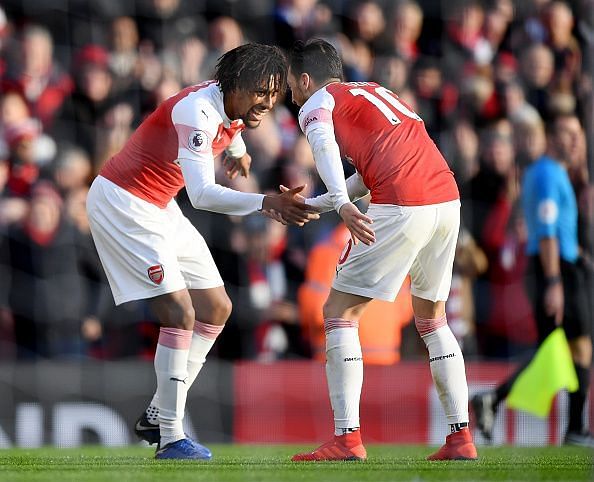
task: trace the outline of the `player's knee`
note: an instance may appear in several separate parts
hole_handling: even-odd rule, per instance
[[[229,297],[226,295],[219,298],[213,306],[212,319],[212,324],[219,325],[225,324],[229,317],[231,313],[232,309],[232,303]]]
[[[343,313],[339,312],[337,304],[333,301],[330,296],[326,301],[323,306],[323,315],[324,319],[331,318],[342,318]]]
[[[174,303],[169,306],[167,320],[163,323],[167,326],[180,329],[189,330],[193,329],[195,317],[195,311],[191,304],[179,303]]]

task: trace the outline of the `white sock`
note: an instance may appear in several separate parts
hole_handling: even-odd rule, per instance
[[[346,429],[353,429],[360,427],[359,416],[359,408],[363,377],[363,369],[362,352],[358,334],[358,322],[329,317],[325,321],[326,341],[326,373],[329,392],[334,418],[336,435],[342,435]]]
[[[157,379],[157,390],[159,413],[158,418],[160,429],[160,447],[184,438],[183,423],[187,390],[188,373],[187,369],[189,350],[192,335],[192,331],[173,328],[161,328],[154,363]]]
[[[468,403],[468,390],[463,355],[454,335],[447,324],[445,315],[441,319],[425,319],[415,318],[415,323],[420,334],[427,347],[429,354],[430,367],[434,383],[447,419],[448,424],[465,423],[469,422]]]
[[[214,344],[219,334],[223,331],[224,325],[213,325],[196,321],[194,327],[188,360],[188,390],[193,383],[205,363],[206,356],[209,352]]]
[[[188,391],[189,390],[205,362],[206,356],[214,344],[218,336],[222,331],[225,325],[211,325],[196,321],[194,327],[188,358],[188,366],[187,364],[188,378],[186,383]],[[158,392],[155,392],[154,396],[145,412],[149,423],[158,424],[159,404]]]

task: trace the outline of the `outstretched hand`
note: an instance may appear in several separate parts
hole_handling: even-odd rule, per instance
[[[227,177],[232,180],[240,174],[244,177],[249,178],[249,172],[252,160],[250,155],[247,153],[240,158],[236,158],[226,155],[223,160],[223,164]]]
[[[278,211],[273,209],[266,211],[262,211],[264,215],[282,224],[287,225],[289,224],[282,216]],[[301,201],[305,203],[305,198],[299,194],[295,194],[294,196],[296,200]],[[290,190],[289,188],[281,184],[279,187],[282,193],[286,192]]]
[[[373,223],[373,220],[369,217],[360,212],[358,208],[352,203],[345,203],[340,209],[339,214],[343,220],[346,226],[349,230],[354,244],[356,244],[360,241],[367,245],[370,245],[375,242],[375,233],[368,225]]]
[[[269,195],[265,196],[262,208],[262,212],[267,216],[284,224],[290,224],[302,226],[311,220],[319,219],[319,210],[304,203],[304,197],[298,194],[307,186],[303,185],[294,188],[285,190],[281,189],[283,192],[279,194]]]
[[[297,200],[305,203],[305,199],[302,195],[297,193],[294,196]],[[287,192],[291,189],[281,184],[279,187],[282,194],[283,193]],[[307,186],[305,185],[302,187],[304,188]]]

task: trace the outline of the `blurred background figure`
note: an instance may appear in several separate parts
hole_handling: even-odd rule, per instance
[[[465,227],[461,226],[456,249],[456,255],[454,261],[452,280],[449,297],[446,303],[446,314],[448,318],[448,323],[462,350],[465,357],[475,357],[480,353],[477,342],[476,313],[473,285],[477,277],[483,274],[487,270],[488,261],[484,252],[478,245],[470,233]]]
[[[14,336],[18,358],[31,359],[50,357],[70,357],[79,358],[87,354],[86,346],[81,332],[81,323],[89,314],[87,300],[84,292],[85,280],[79,268],[80,254],[75,227],[64,215],[63,199],[52,184],[42,180],[32,188],[29,210],[22,225],[11,227],[2,241],[0,268],[2,272],[1,280],[2,308],[10,312],[13,320]]]
[[[93,174],[91,160],[85,151],[77,147],[67,145],[63,145],[53,165],[53,179],[56,187],[64,198],[68,197],[72,192],[81,192],[80,190],[88,187],[89,182]]]
[[[140,73],[139,62],[139,34],[136,22],[133,18],[126,16],[114,18],[111,24],[109,43],[110,45],[110,51],[108,63],[113,76],[113,88],[114,92],[124,92],[134,87],[134,83],[138,81],[138,77]]]
[[[236,20],[230,17],[224,16],[220,16],[209,23],[207,34],[207,48],[206,57],[201,71],[203,79],[211,79],[217,59],[226,52],[241,45],[246,42],[242,28]]]
[[[547,101],[550,93],[549,89],[553,80],[554,72],[554,59],[552,51],[546,46],[542,44],[532,44],[525,49],[520,58],[520,75],[527,89],[527,101],[536,108],[542,118],[548,118]]]
[[[417,42],[421,33],[423,25],[423,12],[418,3],[414,1],[405,0],[407,1],[397,3],[394,9],[392,22],[393,30],[390,47],[393,52],[401,57],[411,64],[415,62],[419,56],[419,48]]]
[[[81,147],[94,159],[98,150],[98,127],[101,118],[114,101],[113,84],[113,77],[109,67],[109,52],[103,47],[99,45],[87,45],[77,52],[74,58],[74,64],[76,68],[76,87],[72,95],[64,105],[55,124],[54,135]]]
[[[371,0],[369,1],[353,2],[351,11],[348,16],[346,31],[350,38],[361,40],[373,48],[388,48],[383,44],[388,39],[384,39],[386,23],[385,12],[377,2]]]
[[[7,68],[7,72],[2,83],[5,90],[13,89],[20,93],[26,101],[32,115],[39,119],[45,128],[49,128],[52,124],[54,117],[73,89],[73,83],[70,76],[54,58],[54,48],[53,41],[50,31],[39,25],[28,25],[22,30],[18,54],[11,58],[12,62]]]

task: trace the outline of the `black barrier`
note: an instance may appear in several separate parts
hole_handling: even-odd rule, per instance
[[[133,423],[149,403],[155,388],[155,376],[152,362],[131,361],[127,362],[63,362],[46,361],[31,363],[0,363],[0,448],[51,445],[65,447],[91,443],[115,446],[139,442],[133,432]],[[199,436],[201,441],[214,443],[231,442],[233,422],[233,389],[231,364],[209,360],[188,394],[187,410],[184,422],[186,433]]]

